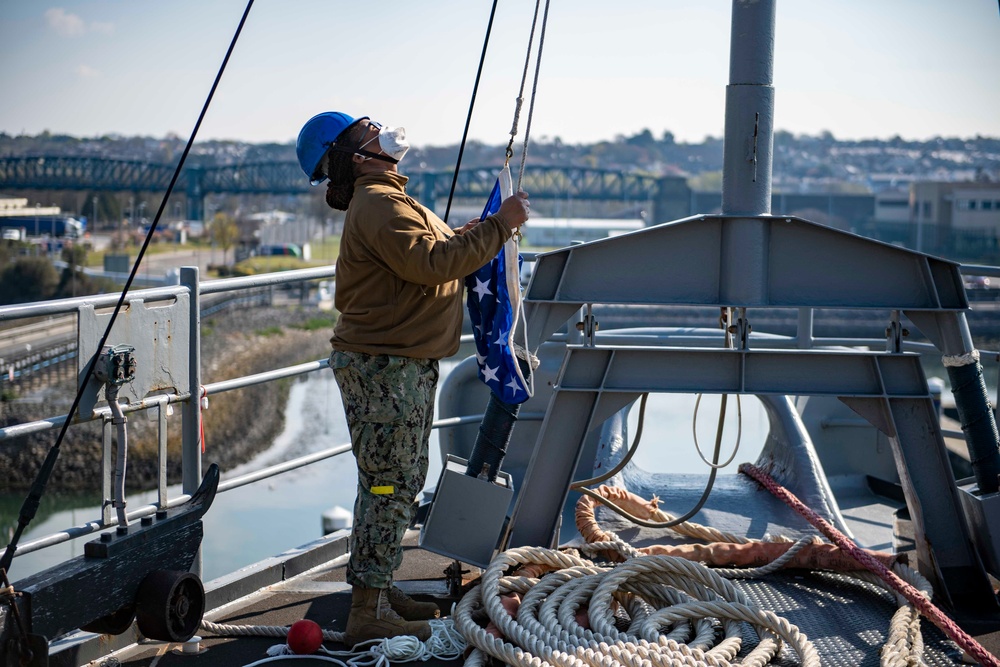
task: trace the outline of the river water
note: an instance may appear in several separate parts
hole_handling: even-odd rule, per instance
[[[354,459],[350,453],[220,494],[204,518],[203,579],[209,581],[237,569],[304,544],[323,536],[321,513],[337,505],[352,510],[356,487]],[[331,372],[321,371],[299,379],[290,390],[284,430],[269,449],[242,466],[224,473],[228,478],[304,454],[350,442],[338,388]],[[683,473],[707,473],[708,469],[696,452],[693,422],[695,395],[650,395],[640,447],[633,461],[644,470]],[[767,419],[762,407],[755,397],[744,397],[742,403],[740,450],[731,466],[756,459],[767,434]],[[10,572],[14,581],[83,553],[83,543],[95,539],[94,535],[16,558]],[[98,518],[100,509],[93,506],[57,511],[29,528],[20,543]],[[708,395],[702,399],[698,414],[697,437],[707,457],[714,442],[720,397]],[[737,402],[730,400],[722,444],[722,461],[727,459],[737,438]],[[435,485],[441,469],[436,430],[432,436],[428,486]],[[128,502],[132,509],[155,500],[155,493],[129,495]],[[631,411],[629,434],[635,433],[639,410]],[[988,377],[993,400],[996,396],[996,377]],[[442,362],[442,377],[454,362]],[[204,461],[211,462],[211,442]]]

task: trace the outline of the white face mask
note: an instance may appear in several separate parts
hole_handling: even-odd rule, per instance
[[[359,151],[363,149],[377,139],[381,151],[397,162],[402,159],[410,147],[405,135],[405,128],[399,127],[383,126],[371,120],[370,124],[379,128],[379,134],[358,148]]]

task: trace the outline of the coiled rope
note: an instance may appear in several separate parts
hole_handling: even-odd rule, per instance
[[[756,630],[761,641],[739,661],[741,665],[764,665],[775,659],[786,643],[804,665],[820,665],[817,650],[798,628],[772,612],[756,607],[726,579],[762,577],[784,567],[843,570],[842,574],[890,592],[899,606],[890,619],[879,663],[884,667],[923,664],[923,640],[920,628],[920,612],[932,593],[931,583],[892,554],[869,552],[852,545],[821,543],[817,535],[794,541],[779,537],[763,543],[697,526],[675,525],[674,532],[710,536],[713,544],[672,547],[660,544],[638,550],[611,531],[589,531],[581,514],[592,513],[596,503],[585,496],[577,505],[577,524],[588,543],[573,545],[578,552],[625,562],[611,569],[566,551],[527,547],[500,553],[483,574],[481,584],[468,593],[455,609],[455,627],[475,649],[467,659],[467,667],[481,667],[489,656],[515,666],[548,667],[658,667],[662,665],[730,665],[740,652],[743,638],[739,625],[744,621]],[[613,498],[616,504],[630,504],[632,512],[658,512],[655,501],[644,501],[622,489],[600,486],[594,493]],[[761,567],[709,568],[698,562],[714,552],[719,562],[741,562],[732,556],[732,549],[751,552],[744,562],[770,561]],[[903,587],[859,567],[857,553],[904,583]],[[659,549],[688,549],[683,557],[654,553]],[[907,588],[915,592],[914,599],[902,594]],[[960,643],[974,658],[984,659]],[[482,627],[487,619],[496,631]]]
[[[740,663],[746,665],[766,665],[785,643],[797,654],[802,664],[811,667],[821,664],[814,646],[796,627],[770,611],[753,606],[739,589],[704,565],[671,556],[639,556],[610,570],[567,552],[525,546],[498,554],[484,572],[481,584],[466,594],[455,609],[455,626],[478,652],[516,666],[603,667],[658,667],[672,665],[727,667],[739,652],[743,641],[739,622],[749,623],[762,639]],[[503,571],[525,565],[540,565],[557,570],[540,578],[503,576]],[[494,637],[476,623],[475,615],[482,609],[504,636]],[[511,594],[524,595],[515,617],[504,609],[502,597]],[[576,614],[586,606],[589,627],[580,624]],[[721,627],[724,638],[715,645],[716,627]]]
[[[756,563],[769,558],[769,563],[760,567],[713,567],[714,572],[728,579],[759,578],[786,567],[816,570],[832,570],[861,581],[881,587],[894,596],[898,607],[890,622],[886,641],[883,647],[881,665],[888,666],[922,664],[923,642],[920,626],[920,612],[912,603],[881,578],[866,570],[861,570],[853,552],[862,551],[871,559],[892,570],[900,578],[928,597],[932,594],[932,586],[924,577],[901,562],[899,555],[861,550],[858,546],[849,552],[836,545],[820,543],[818,536],[805,537],[794,543],[782,536],[772,536],[768,542],[755,541],[717,531],[704,533],[720,540],[702,545],[653,545],[639,549],[632,547],[613,532],[601,529],[594,514],[597,504],[586,496],[578,501],[576,512],[576,524],[581,536],[589,543],[577,548],[583,552],[595,553],[615,561],[647,554],[662,554],[682,557],[711,565]],[[640,514],[658,511],[655,502],[646,501],[621,488],[601,486],[594,490],[613,504],[627,506],[631,512]],[[677,533],[700,533],[702,527],[695,526],[693,531],[688,531],[684,525],[672,528]],[[735,538],[731,544],[727,538]]]

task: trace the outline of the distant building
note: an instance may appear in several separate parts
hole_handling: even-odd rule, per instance
[[[913,226],[916,237],[914,248],[930,252],[946,247],[952,247],[959,252],[973,252],[996,253],[1000,247],[1000,183],[990,182],[928,182],[912,183],[909,195],[909,223]]]
[[[908,223],[910,219],[910,194],[908,190],[893,189],[880,192],[875,195],[875,207],[874,216],[876,221],[895,223]]]
[[[58,206],[42,206],[38,204],[29,208],[27,198],[0,196],[0,228],[6,231],[2,234],[6,240],[24,240],[28,237],[64,237],[74,239],[83,237],[86,229],[86,220],[63,214]]]
[[[10,197],[6,197],[0,196],[0,217],[19,217],[39,215],[43,216],[60,215],[61,209],[57,206],[42,206],[28,207],[28,198]]]

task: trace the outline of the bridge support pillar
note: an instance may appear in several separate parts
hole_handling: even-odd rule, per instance
[[[656,179],[656,184],[652,202],[651,219],[647,221],[647,225],[653,225],[680,219],[696,213],[692,209],[692,192],[684,177],[676,176],[664,176]]]
[[[186,170],[187,180],[186,194],[187,198],[187,220],[203,221],[204,209],[203,169],[196,167],[190,167]]]

